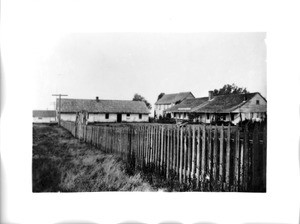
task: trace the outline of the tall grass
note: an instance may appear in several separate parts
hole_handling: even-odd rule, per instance
[[[92,146],[85,144],[74,138],[66,131],[56,126],[38,125],[33,125],[33,162],[32,166],[33,180],[33,192],[83,192],[106,191],[154,191],[148,182],[144,181],[139,173],[130,176],[126,171],[126,164],[117,156],[109,154],[105,154]]]

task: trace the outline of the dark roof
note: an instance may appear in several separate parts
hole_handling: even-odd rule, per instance
[[[181,93],[167,94],[163,95],[162,98],[161,98],[155,103],[156,105],[167,104],[175,103],[179,101],[182,101],[183,100],[191,94],[194,97],[192,93],[190,92],[179,92]]]
[[[167,112],[183,112],[192,111],[190,110],[204,103],[208,100],[208,97],[201,97],[203,98],[186,99],[184,100],[180,103],[172,107],[165,110]]]
[[[33,110],[33,117],[56,117],[56,111],[54,110]]]
[[[86,111],[90,113],[129,113],[148,114],[150,113],[145,103],[141,101],[137,101],[117,100],[103,100],[99,99],[98,102],[96,99],[92,100],[84,99],[69,99],[63,98],[65,99],[61,99],[61,112],[73,112]],[[57,104],[55,105],[58,105],[58,101],[57,99]]]
[[[192,112],[209,113],[228,113],[233,111],[244,104],[252,98],[258,93],[261,97],[260,93],[254,92],[256,93],[242,94],[232,94],[215,96],[212,100],[208,101],[197,107],[192,110]],[[246,100],[244,100],[245,98],[246,96]]]

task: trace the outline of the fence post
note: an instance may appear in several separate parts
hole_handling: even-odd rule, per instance
[[[201,143],[200,141],[201,137],[200,132],[201,128],[200,130],[200,126],[198,126],[197,131],[198,135],[197,136],[197,152],[196,167],[196,180],[197,178],[196,188],[199,189],[200,175],[200,154],[201,156],[200,149],[200,143]]]
[[[244,151],[243,155],[244,159],[244,173],[243,182],[244,180],[243,187],[244,191],[247,191],[248,189],[249,180],[248,173],[249,167],[249,162],[248,143],[248,124],[245,125],[244,134]]]
[[[210,123],[209,127],[208,140],[208,150],[207,161],[208,165],[207,170],[207,174],[209,179],[208,190],[211,190],[212,173],[212,126]]]
[[[221,186],[221,190],[223,188],[222,185],[223,187],[224,175],[224,168],[223,170],[224,164],[224,128],[223,123],[220,130],[220,149],[219,166],[219,181]]]
[[[260,152],[259,145],[259,141],[258,124],[256,123],[254,128],[253,139],[252,159],[252,167],[251,190],[254,191],[261,191],[262,179],[262,164],[263,166],[262,159],[262,152]]]
[[[234,164],[234,172],[235,170],[234,175],[235,175],[234,178],[234,187],[235,191],[238,191],[239,189],[239,165],[240,157],[239,153],[240,147],[240,141],[239,137],[240,139],[239,127],[237,127],[235,139],[235,155],[234,159],[235,157]]]
[[[217,190],[217,162],[218,164],[217,158],[218,144],[217,146],[218,142],[218,136],[217,125],[215,125],[214,135],[213,142],[213,173],[212,171],[213,175],[211,176],[213,176],[212,180],[214,189],[212,190]]]
[[[180,183],[182,183],[183,169],[183,127],[181,127],[180,130],[180,153],[179,160],[180,158],[179,173],[179,179]]]
[[[263,179],[262,183],[263,185],[263,189],[262,189],[265,193],[267,189],[266,188],[266,173],[267,169],[266,171],[267,159],[267,126],[268,125],[264,124],[263,133],[263,162],[262,166],[263,166],[262,170],[263,174]]]
[[[207,126],[203,125],[202,142],[202,153],[201,157],[202,155],[201,162],[201,189],[203,192],[205,185],[205,176],[206,168],[205,170],[206,162],[205,164],[206,154],[206,127]]]
[[[229,190],[230,174],[230,144],[231,140],[230,131],[231,131],[230,124],[229,124],[227,132],[227,139],[226,156],[226,174],[225,178],[226,184],[226,188],[225,188],[228,192]]]

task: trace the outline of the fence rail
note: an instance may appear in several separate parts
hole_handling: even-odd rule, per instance
[[[201,125],[190,125],[183,127],[179,127],[175,125],[139,124],[141,125],[83,125],[64,121],[60,124],[72,133],[72,135],[86,142],[94,145],[105,152],[118,154],[131,165],[134,169],[151,169],[162,174],[167,179],[172,180],[176,180],[183,184],[187,184],[195,190],[204,191],[229,191],[266,192],[266,148],[267,144],[266,133],[266,125],[255,124],[254,127],[221,126]]]

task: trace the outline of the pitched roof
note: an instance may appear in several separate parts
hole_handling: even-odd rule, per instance
[[[63,98],[65,99],[61,99],[61,112],[72,112],[87,111],[90,113],[131,113],[148,114],[150,113],[145,103],[141,101],[118,100],[101,100],[77,99],[71,99]],[[57,104],[58,106],[58,100],[57,102],[56,106]]]
[[[165,110],[167,112],[188,112],[192,110],[194,108],[201,105],[201,104],[205,103],[208,99],[208,97],[201,97],[203,98],[186,99],[184,100],[180,103],[172,107]]]
[[[192,112],[209,113],[227,113],[231,112],[239,107],[243,105],[247,102],[257,94],[261,95],[259,94],[261,93],[254,92],[256,93],[242,94],[232,94],[215,96],[212,100],[208,101],[197,107],[192,110]],[[246,100],[244,100],[245,98],[246,96]]]
[[[156,105],[167,104],[176,103],[176,102],[184,100],[187,96],[191,94],[194,97],[192,93],[190,92],[179,92],[181,93],[168,94],[164,94],[162,98],[161,98],[155,103]]]
[[[54,110],[33,110],[33,117],[56,117],[56,111]]]

